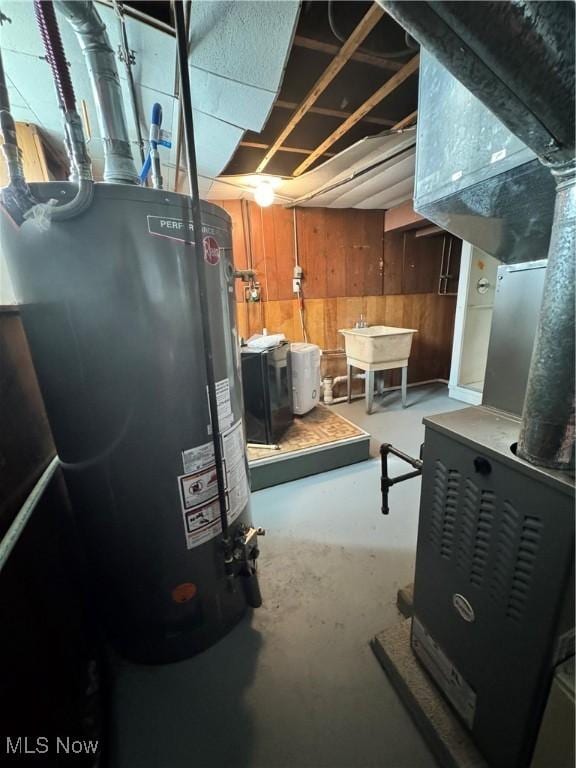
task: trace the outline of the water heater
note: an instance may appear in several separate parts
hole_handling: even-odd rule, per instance
[[[163,190],[107,183],[94,185],[93,203],[80,215],[64,222],[35,218],[16,228],[6,214],[0,213],[2,242],[21,307],[22,318],[68,490],[83,537],[92,588],[110,640],[126,657],[143,662],[162,662],[180,659],[206,647],[230,629],[254,600],[254,562],[257,552],[250,518],[248,472],[244,446],[239,350],[236,336],[230,216],[220,208],[202,202],[203,267],[210,306],[210,350],[203,347],[190,198]],[[212,355],[216,384],[227,519],[233,549],[226,559],[222,551],[221,518],[204,353]],[[36,201],[66,201],[75,195],[75,184],[61,182],[30,185]]]

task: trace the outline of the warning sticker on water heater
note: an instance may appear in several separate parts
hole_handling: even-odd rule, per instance
[[[248,502],[249,492],[246,464],[243,427],[241,418],[228,430],[222,434],[222,443],[228,503],[228,519],[229,523],[233,522],[240,514]]]
[[[183,510],[187,549],[192,549],[210,540],[219,534],[221,530],[219,501],[217,499],[207,504],[190,510]]]
[[[215,464],[210,467],[195,473],[179,477],[181,500],[183,509],[190,509],[213,500],[218,497],[218,489],[216,469]]]
[[[220,510],[216,469],[213,446],[209,443],[182,452],[185,474],[178,478],[180,499],[185,531],[187,548],[191,549],[208,541],[221,533]],[[233,523],[246,507],[249,497],[249,488],[246,464],[243,425],[241,419],[221,434],[221,442],[225,487],[227,519],[229,524]]]

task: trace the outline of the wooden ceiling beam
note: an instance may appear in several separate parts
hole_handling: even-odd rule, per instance
[[[348,111],[318,107],[314,106],[309,109],[309,113],[345,119],[351,116],[352,113]],[[394,120],[370,116],[365,116],[363,121],[378,125],[385,127],[392,127],[394,124]],[[280,100],[277,100],[274,105],[276,107],[288,109],[293,109],[297,107],[297,103]]]
[[[392,130],[399,130],[411,125],[416,122],[417,116],[417,109],[396,123],[392,126]]]
[[[310,149],[299,148],[290,146],[281,146],[278,151],[291,153],[302,154],[307,155],[313,151]],[[263,143],[247,141],[241,141],[239,146],[243,147],[259,149],[268,149],[270,145]],[[327,156],[334,156],[335,153],[329,152],[324,154]]]
[[[321,75],[292,115],[285,127],[266,153],[256,169],[257,173],[263,171],[276,152],[310,108],[338,74],[346,63],[384,15],[384,11],[377,3],[373,3],[368,11],[342,46],[339,51]]]
[[[309,109],[309,113],[345,119],[349,117],[352,113],[347,111],[317,107],[314,106]],[[385,127],[392,127],[395,121],[390,119],[366,116],[363,121],[378,125]],[[275,107],[291,110],[295,109],[298,106],[296,102],[292,102],[281,100],[277,100],[274,104]]]
[[[419,54],[417,54],[374,93],[343,123],[318,146],[293,172],[293,176],[299,176],[317,159],[322,155],[337,141],[343,136],[371,110],[401,85],[404,81],[418,70],[419,62]]]
[[[402,63],[394,60],[381,57],[376,54],[369,54],[358,50],[349,58],[353,61],[366,64],[390,71],[397,71],[402,68]],[[297,34],[294,38],[294,46],[323,53],[334,56],[338,54],[339,48],[337,45],[320,41]]]

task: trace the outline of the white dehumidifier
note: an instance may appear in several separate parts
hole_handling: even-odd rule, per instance
[[[293,413],[297,415],[306,414],[318,404],[320,397],[320,366],[321,350],[317,345],[306,343],[292,343],[290,348],[291,356],[292,382],[292,399]]]

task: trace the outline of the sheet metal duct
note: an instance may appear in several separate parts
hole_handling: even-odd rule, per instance
[[[138,178],[129,141],[121,89],[114,52],[110,44],[106,28],[91,0],[56,0],[56,7],[60,10],[75,32],[85,57],[90,77],[105,152],[104,180],[110,182],[138,184]]]
[[[576,203],[574,145],[574,4],[570,2],[465,3],[461,2],[399,2],[395,0],[379,0],[380,4],[485,105],[550,168],[557,184],[557,190],[542,311],[532,361],[518,446],[518,455],[534,463],[555,468],[569,468],[574,462],[574,262]],[[506,253],[498,253],[499,257],[506,261]],[[443,223],[426,211],[438,224]]]

